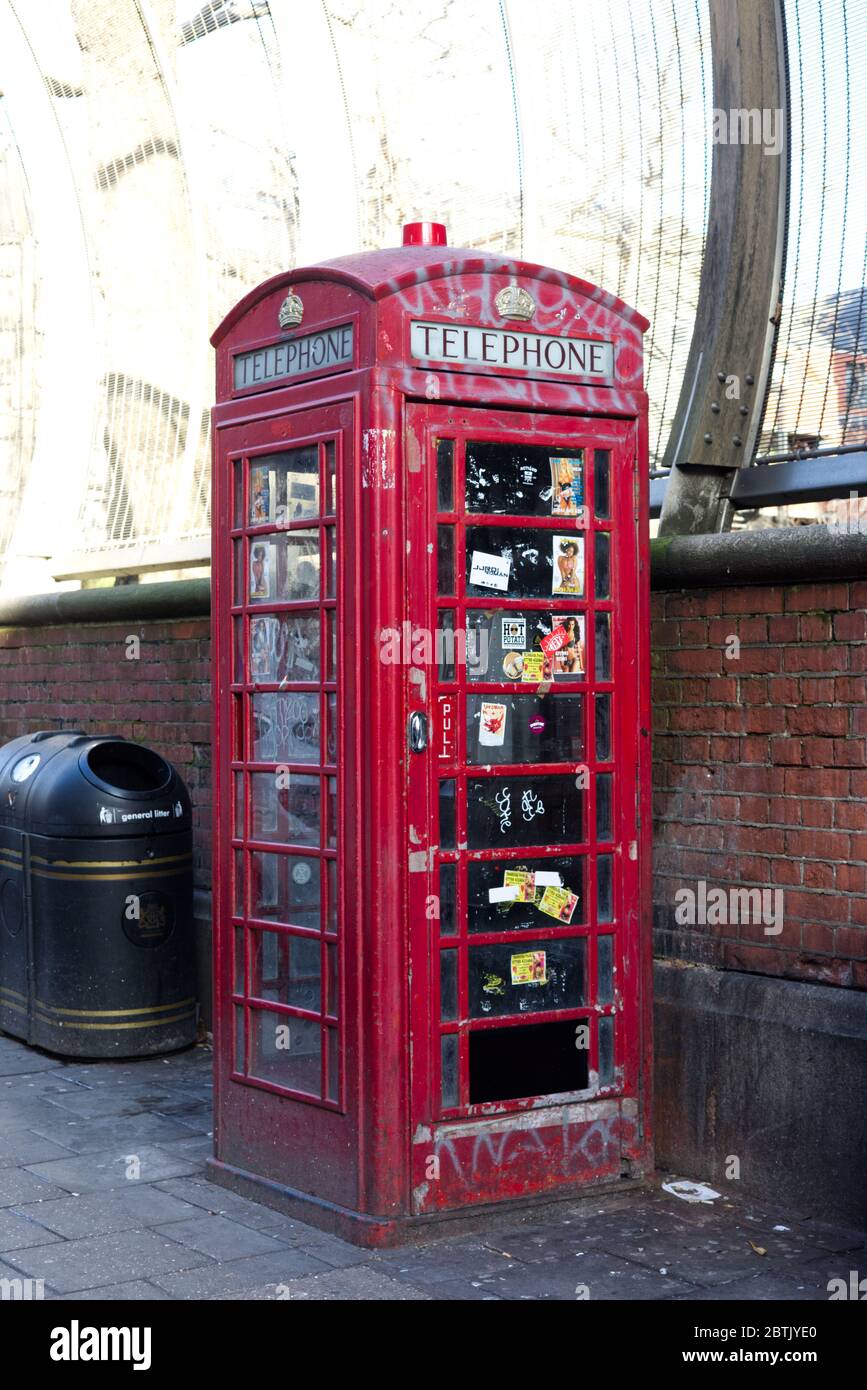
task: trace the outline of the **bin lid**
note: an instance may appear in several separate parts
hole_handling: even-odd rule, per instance
[[[188,791],[174,767],[153,750],[117,735],[90,736],[78,730],[48,731],[25,735],[0,747],[0,825],[35,834],[76,838],[110,838],[177,832],[191,827],[191,809]]]

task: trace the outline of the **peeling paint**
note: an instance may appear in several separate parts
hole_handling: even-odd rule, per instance
[[[370,428],[362,432],[361,471],[362,487],[389,490],[395,488],[395,463],[396,435],[393,429]]]
[[[423,851],[411,851],[409,854],[409,873],[426,873],[428,869],[428,853]]]

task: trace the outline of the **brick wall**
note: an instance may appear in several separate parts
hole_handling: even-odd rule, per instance
[[[174,763],[189,788],[193,804],[195,886],[210,888],[210,711],[209,622],[208,618],[161,622],[128,620],[108,625],[85,624],[0,629],[0,743],[41,728],[81,728],[84,732],[118,733],[152,747]],[[139,638],[139,659],[128,660],[127,652],[136,650],[127,638]]]
[[[867,988],[867,582],[813,585],[674,591],[654,594],[655,916],[657,954],[726,968]],[[0,741],[43,727],[80,727],[87,731],[116,731],[152,746],[174,762],[189,785],[194,805],[196,884],[210,887],[210,732],[208,619],[0,629]],[[683,925],[675,920],[678,890],[697,891],[700,880],[710,889],[751,888],[783,892],[782,932],[769,937],[762,922]],[[140,638],[140,661],[125,658],[130,634]],[[733,635],[741,642],[738,655],[730,655]]]
[[[867,986],[867,684],[867,582],[854,582],[660,592],[653,595],[655,916],[657,954],[734,969],[838,985]],[[726,892],[727,922],[684,925],[690,902],[675,895],[687,887],[700,897],[699,881]],[[730,908],[732,887],[765,889],[766,918]],[[776,903],[782,902],[782,932],[768,934]]]

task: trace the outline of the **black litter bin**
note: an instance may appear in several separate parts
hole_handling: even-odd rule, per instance
[[[175,769],[152,750],[116,736],[95,737],[76,731],[41,731],[0,746],[0,1029],[59,1054],[99,1058],[141,1056],[177,1049],[193,1042],[196,1034],[195,965],[192,905],[192,836],[189,794]]]

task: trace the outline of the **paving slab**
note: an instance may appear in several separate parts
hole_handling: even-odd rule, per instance
[[[224,1216],[201,1214],[155,1230],[163,1232],[191,1249],[218,1261],[229,1261],[255,1255],[277,1252],[284,1247],[282,1242],[272,1236],[243,1225]]]
[[[87,1195],[67,1195],[61,1199],[45,1201],[12,1209],[17,1214],[66,1239],[76,1239],[118,1231],[156,1227],[187,1219],[198,1214],[198,1208],[163,1191],[154,1185],[129,1183],[127,1189]]]
[[[207,1266],[183,1273],[154,1276],[154,1282],[177,1299],[204,1299],[240,1293],[264,1284],[283,1284],[294,1278],[314,1273],[328,1271],[328,1266],[302,1251],[288,1248],[225,1263],[208,1262]]]
[[[0,1132],[0,1169],[8,1167],[19,1167],[27,1164],[59,1157],[69,1156],[71,1151],[68,1145],[63,1145],[31,1129],[23,1128]]]
[[[200,1170],[201,1163],[153,1146],[139,1145],[130,1150],[128,1146],[121,1145],[116,1148],[102,1150],[66,1159],[59,1159],[28,1166],[26,1171],[38,1178],[76,1192],[106,1190],[125,1186],[131,1181],[155,1182],[167,1178],[191,1174]],[[138,1178],[128,1178],[129,1161],[132,1157],[138,1162]],[[0,1191],[2,1191],[2,1173],[0,1173]],[[27,1199],[15,1198],[15,1204]]]
[[[33,1249],[4,1252],[4,1260],[24,1274],[34,1278],[42,1278],[56,1292],[65,1293],[128,1282],[132,1273],[143,1279],[176,1271],[188,1271],[211,1262],[186,1246],[148,1230],[113,1232],[102,1236],[66,1241]]]
[[[325,1301],[422,1301],[431,1299],[431,1294],[396,1281],[379,1271],[363,1265],[348,1269],[344,1269],[250,1289],[235,1297],[246,1300]],[[234,1295],[220,1295],[224,1300]]]
[[[8,1208],[0,1210],[0,1252],[8,1251],[57,1242],[61,1238],[34,1221],[26,1215],[15,1212]]]

